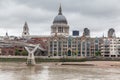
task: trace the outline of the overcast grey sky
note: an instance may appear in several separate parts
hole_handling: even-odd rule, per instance
[[[7,31],[9,35],[14,35],[21,36],[24,23],[27,21],[30,31],[30,34],[33,35],[49,35],[50,33],[50,28],[54,19],[54,18],[58,13],[58,9],[60,2],[60,0],[0,0],[0,36],[4,36]],[[62,7],[63,11],[63,15],[67,18],[68,23],[70,27],[70,32],[73,30],[79,30],[80,32],[80,34],[81,36],[85,27],[89,28],[91,32],[91,36],[95,36],[94,37],[98,36],[102,36],[103,34],[107,35],[107,32],[109,28],[114,28],[116,32],[116,35],[120,37],[120,0],[61,0]]]

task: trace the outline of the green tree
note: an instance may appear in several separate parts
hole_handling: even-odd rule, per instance
[[[25,50],[24,50],[20,53],[24,56],[27,56],[28,54],[29,53]]]
[[[15,49],[15,55],[20,55],[20,51],[17,49]]]
[[[95,52],[96,57],[97,56],[101,56],[101,52],[100,51],[96,51],[98,52]]]
[[[78,56],[78,50],[77,48],[75,54],[76,52],[76,56]]]
[[[74,50],[72,53],[72,56],[76,56],[77,54]]]

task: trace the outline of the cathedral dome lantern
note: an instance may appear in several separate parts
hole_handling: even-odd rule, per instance
[[[67,25],[67,21],[66,17],[62,14],[62,9],[60,4],[58,15],[54,18],[53,25],[51,27],[51,34],[54,35],[57,33],[57,35],[65,35],[63,36],[68,35],[69,35],[69,26]]]
[[[67,23],[67,21],[64,15],[62,15],[62,11],[61,4],[59,8],[59,13],[58,14],[54,19],[53,24],[58,23],[68,24]]]

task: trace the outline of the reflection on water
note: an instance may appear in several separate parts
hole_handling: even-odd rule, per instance
[[[29,67],[24,64],[18,63],[0,63],[0,80],[120,80],[120,69],[118,68],[94,68],[90,67],[86,68],[78,66],[44,66],[40,65]]]

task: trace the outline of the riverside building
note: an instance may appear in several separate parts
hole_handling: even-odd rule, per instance
[[[101,45],[101,55],[104,57],[120,57],[120,38],[117,38],[115,35],[115,30],[111,28],[112,29],[109,29],[108,33],[108,37],[103,37],[103,43]]]

